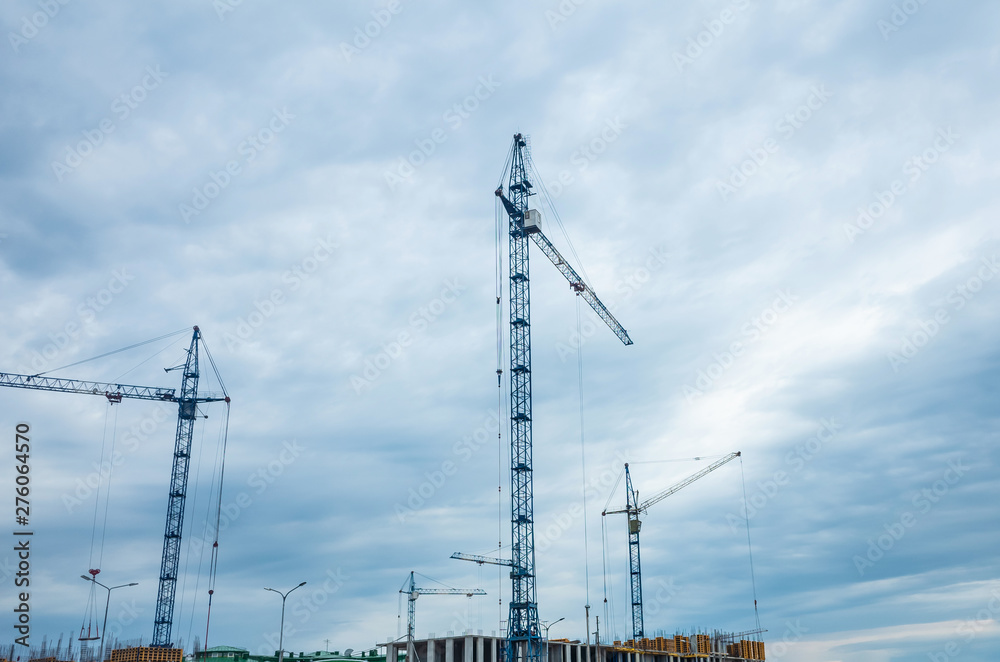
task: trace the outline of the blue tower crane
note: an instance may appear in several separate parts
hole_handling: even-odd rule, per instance
[[[420,588],[415,585],[415,572],[411,571],[408,583],[406,585],[406,590],[400,589],[399,593],[408,595],[407,647],[406,662],[420,662],[414,646],[415,632],[415,603],[420,595],[464,595],[469,597],[487,594],[482,589],[430,588]]]
[[[540,212],[529,208],[529,199],[534,193],[527,169],[527,140],[519,133],[514,135],[507,183],[508,197],[500,186],[495,192],[509,217],[510,417],[511,469],[511,571],[512,589],[507,631],[506,662],[542,662],[542,636],[537,609],[533,523],[530,304],[528,238],[532,240],[568,280],[571,288],[589,304],[625,345],[633,344],[628,334],[590,288],[542,233]]]
[[[642,503],[638,501],[638,492],[634,490],[628,463],[624,465],[626,496],[626,507],[622,509],[602,512],[602,516],[613,514],[626,514],[628,518],[630,582],[632,605],[632,624],[633,642],[638,642],[645,636],[644,631],[639,537],[641,526],[640,513],[645,514],[649,508],[736,458],[741,457],[741,452],[734,452],[726,455],[674,485],[656,494]]]
[[[198,395],[199,366],[198,359],[198,342],[201,337],[199,328],[195,325],[185,364],[167,370],[183,369],[180,395],[173,389],[115,384],[7,373],[0,373],[0,386],[105,396],[111,403],[120,403],[124,398],[176,402],[179,408],[162,555],[151,647],[172,648],[171,634],[188,477],[188,472],[197,404],[224,401],[228,405],[231,401],[226,393]]]

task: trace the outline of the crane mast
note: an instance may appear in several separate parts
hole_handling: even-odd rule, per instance
[[[630,579],[632,610],[633,638],[637,641],[644,636],[640,555],[639,535],[642,522],[638,518],[638,495],[633,486],[627,462],[625,468],[629,542]]]
[[[508,183],[511,207],[507,208],[510,220],[509,239],[510,404],[511,446],[511,533],[512,589],[508,620],[506,662],[540,662],[542,657],[541,631],[537,609],[533,525],[530,310],[528,233],[523,223],[532,186],[528,178],[524,153],[526,142],[520,133],[514,136],[513,158]]]
[[[532,239],[569,282],[572,289],[586,300],[625,345],[633,344],[628,334],[575,271],[542,233],[538,212],[528,208],[533,186],[528,175],[527,140],[519,133],[514,135],[507,185],[508,195],[504,195],[502,186],[495,191],[509,218],[510,428],[511,458],[511,575],[512,589],[508,620],[506,662],[541,662],[543,655],[542,634],[538,616],[535,567],[533,497],[531,364],[529,262],[528,239]]]
[[[162,556],[151,647],[170,647],[172,622],[181,543],[191,447],[198,400],[197,391],[199,378],[198,353],[199,328],[195,327],[183,371],[181,393],[177,403],[179,408],[165,528]]]
[[[201,338],[200,329],[195,325],[184,365],[169,370],[183,368],[183,374],[180,395],[173,389],[97,382],[7,373],[0,373],[0,386],[7,387],[104,396],[110,403],[120,403],[124,398],[146,400],[174,402],[178,403],[178,417],[170,485],[152,640],[151,647],[172,647],[171,632],[178,572],[191,447],[198,403],[231,402],[227,394],[212,394],[198,395],[198,342]]]
[[[638,493],[633,487],[628,462],[624,467],[626,483],[626,509],[602,512],[602,516],[625,513],[628,518],[630,575],[632,607],[633,641],[638,641],[644,637],[640,552],[639,536],[641,525],[638,514],[647,512],[648,508],[719,468],[734,459],[741,456],[741,452],[733,452],[721,458],[681,481],[658,493],[639,504]]]

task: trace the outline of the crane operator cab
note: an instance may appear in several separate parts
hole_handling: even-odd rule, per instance
[[[524,231],[530,234],[542,231],[541,225],[542,223],[541,213],[537,210],[533,209],[529,209],[524,213],[523,224]]]

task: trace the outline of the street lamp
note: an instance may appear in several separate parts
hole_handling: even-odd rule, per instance
[[[101,633],[101,640],[99,657],[102,662],[104,658],[104,644],[111,591],[119,588],[139,585],[135,582],[111,587],[106,586],[102,583],[97,581],[95,576],[80,575],[80,577],[85,580],[107,589],[107,596],[105,613]]]
[[[549,638],[549,630],[551,627],[565,619],[565,617],[560,618],[546,626],[543,626],[545,630],[545,658],[546,662],[548,661],[549,653],[549,646],[548,642]]]
[[[278,662],[283,662],[283,623],[285,607],[285,601],[288,595],[293,591],[308,583],[304,581],[303,582],[284,593],[281,592],[272,588],[265,587],[265,590],[274,592],[282,596],[282,603],[281,622],[279,634],[279,653]]]

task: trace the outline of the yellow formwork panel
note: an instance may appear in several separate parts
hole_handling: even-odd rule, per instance
[[[130,647],[132,648],[119,649],[111,651],[110,662],[182,662],[183,658],[183,650],[179,648],[147,647]]]

